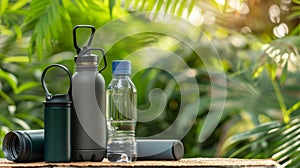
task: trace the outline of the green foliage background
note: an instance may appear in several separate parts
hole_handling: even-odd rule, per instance
[[[73,59],[76,54],[72,42],[72,27],[81,24],[90,24],[102,30],[96,34],[95,39],[99,39],[92,45],[106,49],[107,53],[108,63],[116,59],[122,59],[134,52],[151,47],[164,49],[178,55],[194,70],[201,96],[200,99],[187,98],[181,99],[179,86],[169,73],[159,69],[146,69],[136,74],[133,79],[139,92],[138,99],[139,109],[147,109],[151,104],[148,96],[152,89],[159,88],[165,92],[168,98],[166,107],[161,115],[154,120],[146,123],[137,123],[137,136],[150,136],[162,131],[176,120],[182,100],[191,105],[187,108],[194,108],[195,103],[200,102],[199,109],[196,120],[187,134],[182,140],[185,146],[185,157],[230,157],[253,158],[272,158],[287,166],[297,166],[299,158],[299,140],[298,131],[300,126],[299,121],[299,84],[300,80],[299,67],[299,47],[300,41],[299,34],[300,0],[293,0],[289,6],[289,12],[282,13],[280,22],[285,22],[289,27],[290,33],[283,38],[276,38],[273,33],[273,28],[277,25],[270,22],[266,12],[271,5],[283,3],[279,0],[267,1],[240,1],[248,4],[251,13],[241,16],[230,8],[229,1],[225,0],[223,6],[213,0],[207,1],[185,0],[151,0],[147,1],[141,0],[126,1],[116,0],[42,0],[21,0],[17,1],[7,0],[1,0],[0,17],[0,145],[5,134],[10,130],[25,129],[38,129],[43,128],[43,110],[44,92],[40,83],[41,74],[44,68],[53,63],[58,63],[66,66],[71,70],[75,69]],[[158,13],[151,14],[146,12],[158,12],[167,13],[178,17],[178,26],[191,24],[183,21],[190,16],[194,8],[202,9],[198,12],[204,14],[208,11],[217,16],[213,25],[203,23],[197,26],[197,30],[189,29],[181,34],[183,38],[192,42],[192,48],[183,43],[179,40],[166,35],[153,32],[147,32],[130,35],[109,47],[107,41],[119,34],[125,34],[134,29],[156,28],[161,29],[170,28],[170,23],[157,21],[162,16]],[[220,121],[210,120],[206,121],[211,101],[211,82],[218,81],[218,77],[210,78],[204,62],[199,57],[204,58],[216,72],[226,72],[226,86],[220,85],[216,87],[227,91],[225,106]],[[85,43],[88,32],[81,31],[78,35],[79,44]],[[174,71],[182,76],[187,81],[191,80],[183,68],[179,68]],[[52,89],[58,92],[67,91],[63,84],[55,84]],[[191,116],[186,109],[181,125],[186,126]],[[111,78],[110,66],[102,73],[108,83]],[[163,55],[161,61],[167,61],[171,64],[177,64],[169,59],[173,55]],[[115,26],[109,27],[105,30],[100,28],[115,20]],[[248,27],[252,31],[247,33],[240,32],[243,27]],[[193,49],[202,51],[199,56]],[[136,60],[135,65],[144,63]],[[193,88],[188,88],[187,91],[194,92]],[[221,56],[221,61],[217,61],[217,56]],[[217,123],[216,129],[211,128]],[[57,81],[57,76],[51,78]]]

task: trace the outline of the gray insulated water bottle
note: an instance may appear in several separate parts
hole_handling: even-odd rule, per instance
[[[105,109],[105,83],[104,79],[100,73],[106,66],[106,58],[103,49],[97,48],[89,48],[95,31],[93,26],[84,25],[74,26],[73,33],[74,46],[77,51],[77,57],[75,58],[76,66],[76,70],[72,78],[72,92],[74,108],[71,119],[71,144],[72,151],[71,153],[72,161],[102,161],[105,155],[106,149],[106,132]],[[91,35],[88,41],[88,44],[81,49],[78,47],[76,39],[76,30],[79,28],[88,28],[92,30]],[[99,50],[103,54],[104,66],[98,73],[99,58],[97,55],[91,54],[91,50]]]

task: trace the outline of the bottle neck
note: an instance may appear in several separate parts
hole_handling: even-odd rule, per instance
[[[97,71],[98,69],[98,65],[90,64],[76,64],[76,70],[79,71]]]
[[[123,79],[130,78],[130,74],[113,74],[113,78],[116,79]]]

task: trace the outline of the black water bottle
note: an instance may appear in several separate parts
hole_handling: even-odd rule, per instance
[[[71,75],[67,68],[58,64],[54,64],[47,67],[44,71],[42,75],[42,85],[46,93],[46,99],[44,102],[44,127],[45,131],[44,138],[44,160],[47,162],[66,162],[70,161],[71,155],[71,146],[70,123],[72,103],[71,90],[72,87],[71,82]],[[57,94],[53,95],[48,92],[44,78],[46,73],[49,69],[56,67],[63,69],[68,75],[70,83],[69,92],[66,94]],[[56,82],[55,80],[51,82]]]

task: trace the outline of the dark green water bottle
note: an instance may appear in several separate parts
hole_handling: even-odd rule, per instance
[[[13,130],[15,131],[11,131],[6,134],[3,140],[3,144],[2,149],[5,156],[8,160],[21,163],[24,162],[28,162],[43,161],[44,157],[44,130]]]
[[[47,67],[44,71],[42,75],[42,84],[44,89],[46,93],[46,99],[44,102],[44,127],[45,131],[44,138],[45,142],[44,143],[44,160],[47,162],[69,162],[71,157],[70,126],[70,122],[72,105],[71,88],[72,88],[71,81],[71,75],[67,68],[58,64],[54,64]],[[48,92],[44,78],[46,73],[49,69],[55,67],[63,69],[68,75],[70,82],[69,92],[66,94],[57,94],[53,95]],[[53,82],[58,82],[56,81],[50,81]]]

